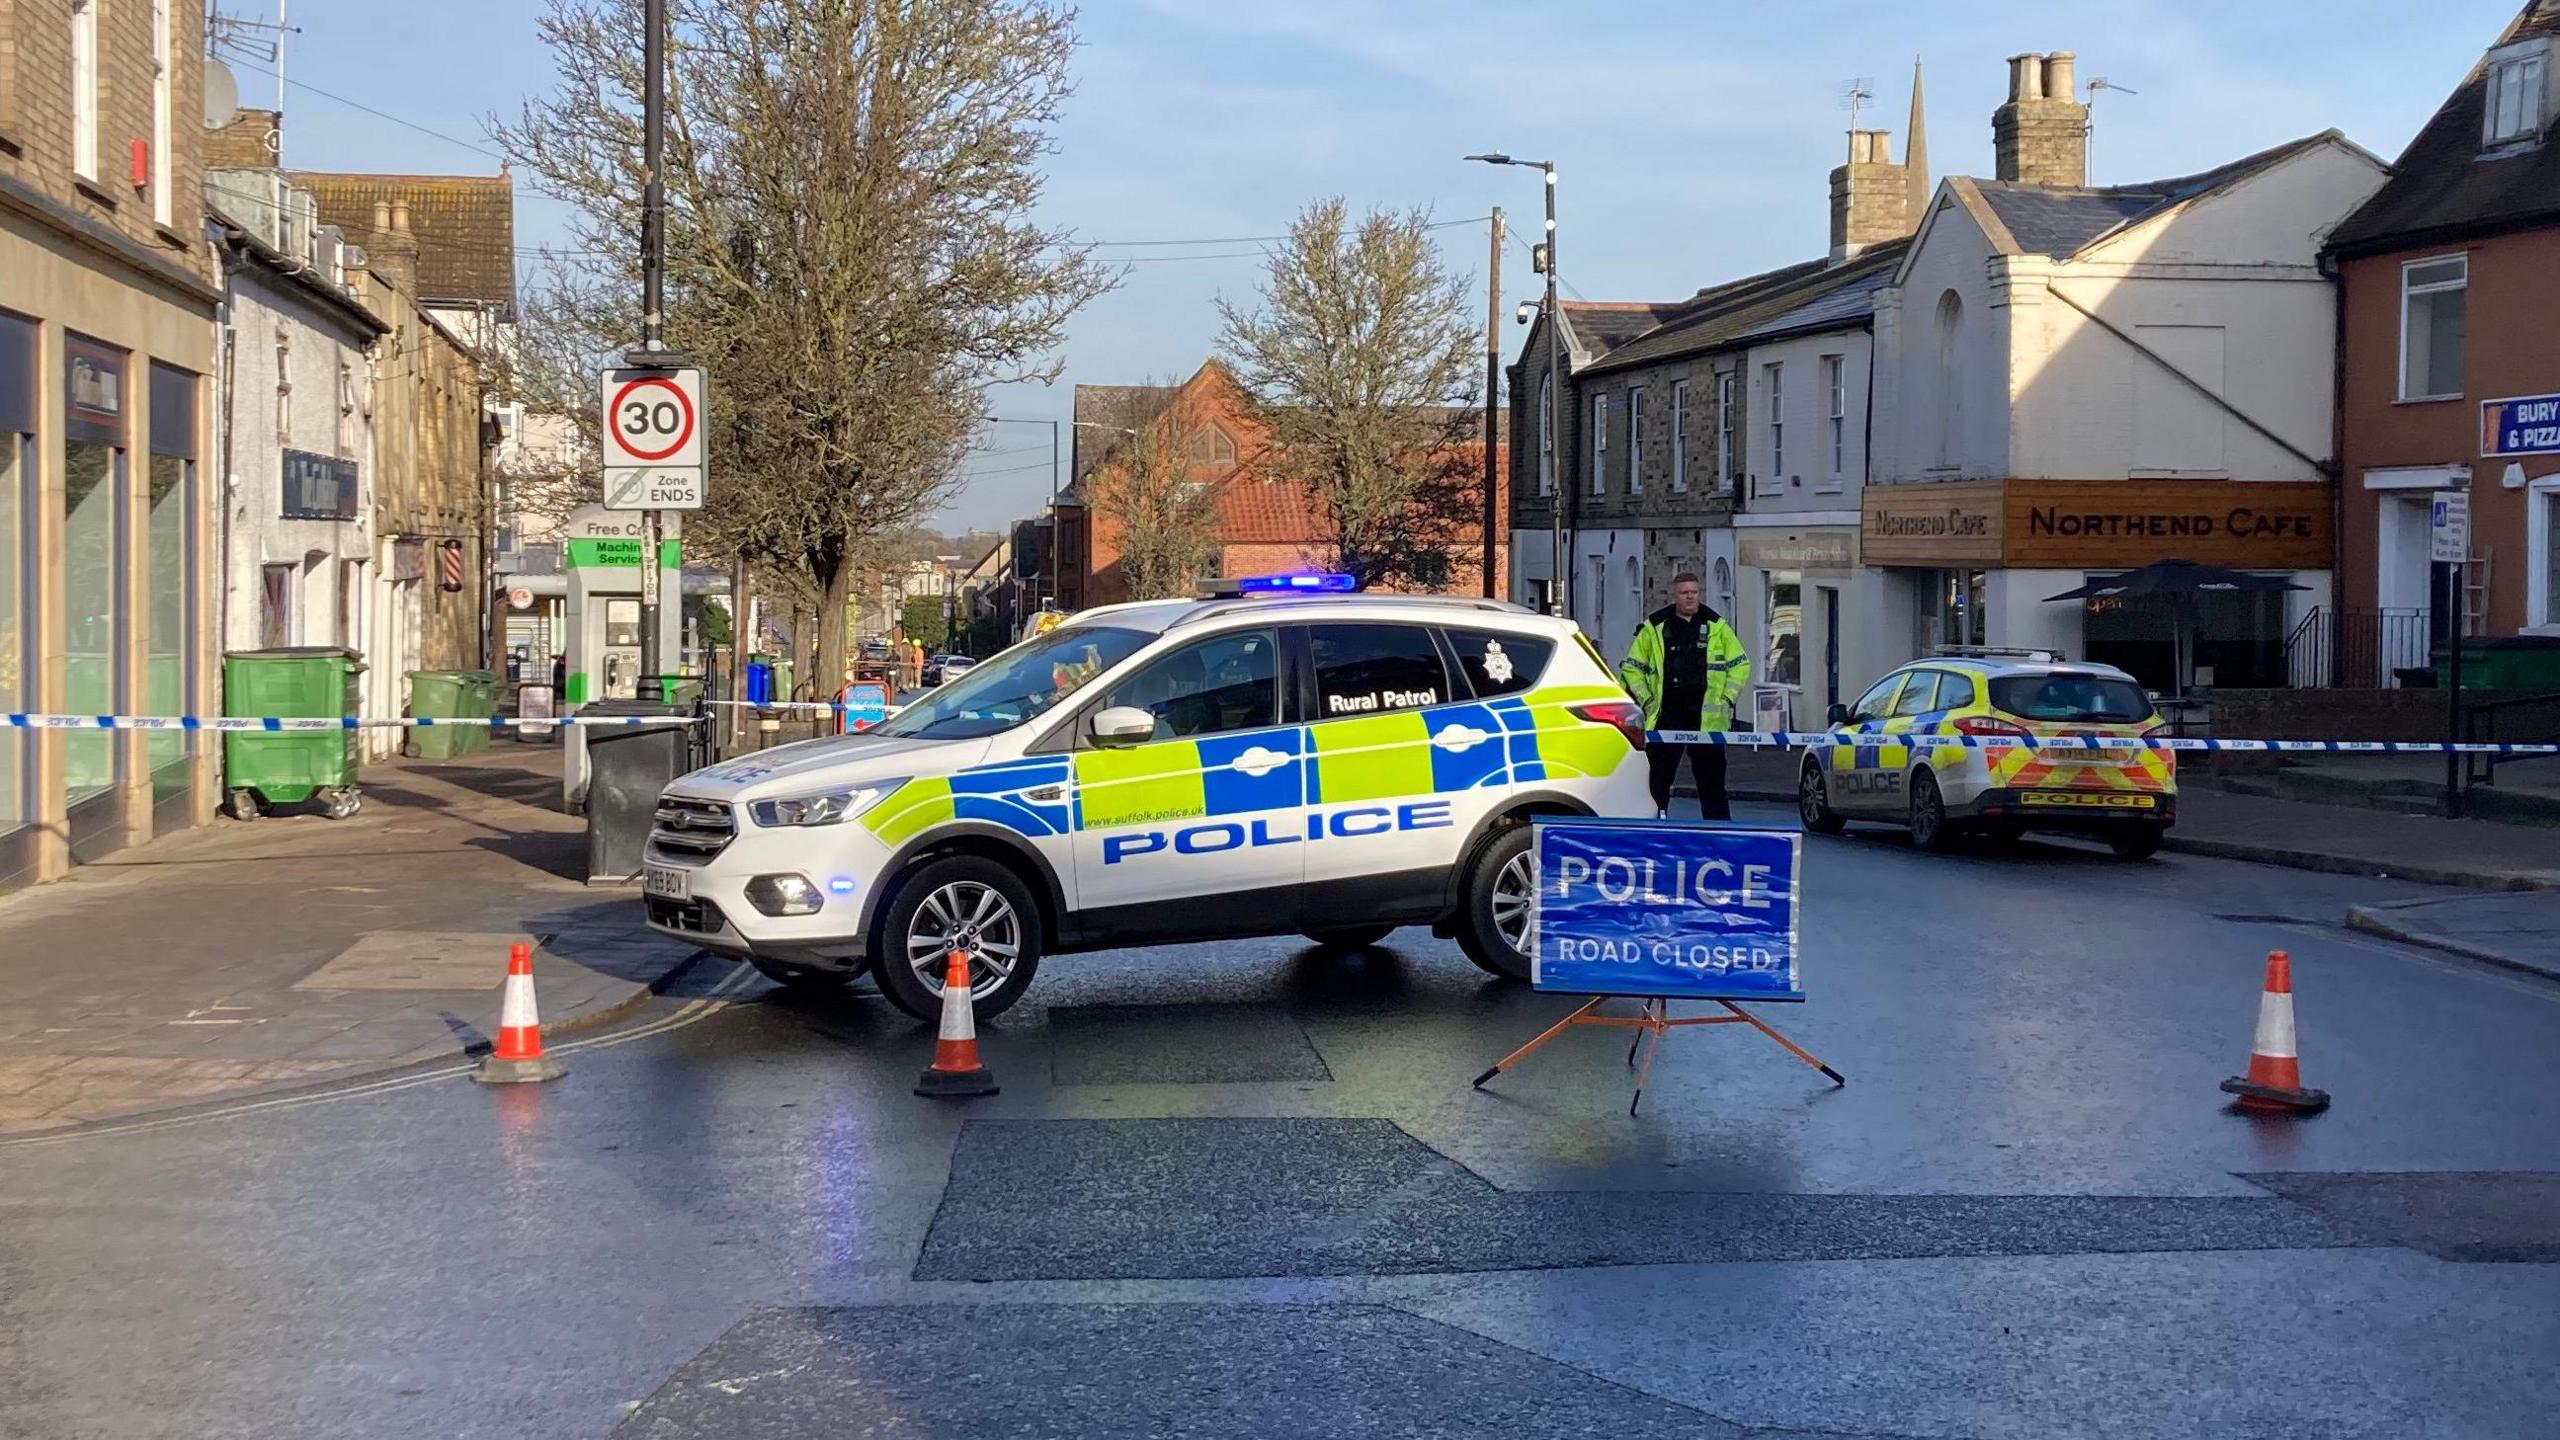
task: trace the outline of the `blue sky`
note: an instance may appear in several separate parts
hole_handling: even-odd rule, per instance
[[[1925,61],[1930,154],[1935,173],[1989,173],[1989,114],[2004,96],[2008,54],[2070,48],[2083,81],[2099,75],[2139,93],[2102,95],[2095,119],[2092,178],[2105,185],[2189,172],[2329,126],[2390,159],[2517,9],[2517,0],[2252,0],[2115,0],[2111,3],[1576,0],[1094,0],[1082,7],[1076,93],[1058,135],[1042,217],[1094,241],[1211,240],[1276,234],[1307,199],[1340,192],[1356,206],[1428,207],[1442,220],[1481,217],[1494,203],[1534,231],[1540,200],[1535,172],[1463,164],[1459,155],[1492,148],[1558,163],[1563,280],[1582,299],[1673,299],[1713,282],[1820,254],[1827,241],[1827,174],[1843,149],[1842,82],[1870,76],[1879,102],[1860,122],[1901,133],[1913,58]],[[485,149],[481,118],[547,86],[550,65],[534,34],[538,0],[288,0],[286,163],[320,169],[488,173],[497,160],[314,93],[324,90]],[[990,395],[993,414],[1040,420],[1066,415],[1070,385],[1185,376],[1211,352],[1217,296],[1250,297],[1260,276],[1253,244],[1112,247],[1127,281],[1073,321],[1056,386],[1009,386]],[[1031,511],[1050,487],[1044,426],[990,426],[943,523],[994,525]],[[1453,266],[1483,281],[1482,223],[1442,231]],[[518,245],[558,235],[556,211],[519,189]],[[1504,261],[1505,307],[1539,287],[1517,245]],[[240,64],[244,104],[273,104],[275,80]],[[274,19],[273,0],[224,0],[230,13]]]

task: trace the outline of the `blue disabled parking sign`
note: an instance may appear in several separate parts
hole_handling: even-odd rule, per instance
[[[1533,913],[1534,985],[1543,992],[1720,1000],[1799,1001],[1804,998],[1798,971],[1800,832],[1655,822],[1541,818],[1536,825],[1534,854],[1538,887]]]

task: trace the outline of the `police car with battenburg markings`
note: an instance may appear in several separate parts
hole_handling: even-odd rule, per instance
[[[642,878],[651,928],[749,960],[787,986],[831,988],[870,968],[890,1001],[917,1017],[936,1015],[950,951],[968,952],[977,1011],[997,1014],[1020,998],[1044,956],[1113,947],[1288,933],[1339,946],[1373,943],[1400,925],[1429,925],[1494,975],[1527,978],[1533,815],[1650,816],[1640,713],[1572,623],[1492,600],[1355,594],[1344,576],[1293,575],[1234,582],[1214,596],[1092,608],[983,662],[872,730],[735,757],[678,779],[659,800]]]
[[[1799,766],[1798,807],[1806,829],[1833,834],[1855,819],[1904,825],[1918,848],[1942,851],[1964,835],[2009,842],[2031,829],[2077,833],[2103,839],[2123,858],[2145,858],[2157,852],[2175,819],[2177,793],[2175,753],[2137,743],[2168,732],[2146,691],[2124,670],[2095,662],[2067,663],[2058,652],[1984,647],[1945,647],[1889,673],[1851,706],[1833,706],[1830,741],[1807,745]]]

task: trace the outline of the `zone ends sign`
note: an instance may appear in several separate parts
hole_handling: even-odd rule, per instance
[[[699,508],[702,502],[704,462],[704,382],[699,368],[669,370],[607,369],[601,380],[605,508],[638,510]]]

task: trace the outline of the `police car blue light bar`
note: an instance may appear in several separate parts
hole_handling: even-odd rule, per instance
[[[1349,574],[1328,572],[1300,572],[1284,574],[1240,578],[1236,583],[1237,593],[1244,595],[1265,595],[1327,593],[1354,593],[1358,587],[1355,577]]]

